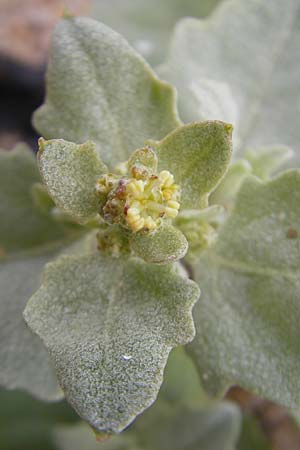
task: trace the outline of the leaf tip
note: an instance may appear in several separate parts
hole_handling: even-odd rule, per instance
[[[95,434],[96,441],[100,443],[101,442],[103,442],[111,438],[111,434],[96,430],[95,428],[92,428]]]
[[[38,161],[39,161],[42,154],[45,149],[46,144],[47,146],[47,141],[42,137],[41,136],[38,140],[38,148],[37,157]]]
[[[225,123],[224,126],[226,132],[229,138],[233,137],[232,136],[233,130],[233,125],[228,123]]]
[[[40,137],[38,140],[39,151],[43,151],[44,149],[44,148],[46,141],[43,137]]]

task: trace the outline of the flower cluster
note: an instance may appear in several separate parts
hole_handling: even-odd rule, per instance
[[[126,188],[126,200],[125,209],[126,221],[129,227],[135,232],[145,229],[151,231],[158,227],[163,217],[173,219],[177,216],[180,205],[179,201],[179,186],[175,184],[173,175],[168,171],[164,170],[157,175],[153,175],[144,180],[131,179]]]
[[[134,163],[127,163],[127,174],[120,175],[107,174],[103,175],[97,182],[96,190],[103,199],[100,214],[107,223],[119,223],[135,233],[141,231],[153,231],[160,225],[162,220],[169,219],[173,219],[177,216],[180,206],[180,189],[179,185],[175,184],[174,177],[167,169],[157,173],[153,164],[152,149],[147,148],[138,151],[139,158],[135,155]],[[141,163],[141,151],[143,158],[143,164],[147,159],[148,167]],[[149,160],[152,164],[151,171],[149,168]]]

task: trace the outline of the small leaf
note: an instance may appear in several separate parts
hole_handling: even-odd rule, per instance
[[[176,28],[169,59],[164,69],[163,76],[177,87],[179,95],[179,111],[184,121],[186,114],[193,109],[193,120],[201,120],[203,116],[197,114],[195,106],[198,94],[192,87],[202,79],[213,78],[214,82],[227,84],[238,107],[238,121],[233,123],[235,131],[239,137],[238,148],[241,156],[248,147],[255,148],[280,142],[297,150],[292,164],[300,161],[299,95],[300,87],[300,77],[294,75],[299,72],[299,52],[300,30],[298,26],[299,8],[299,0],[247,1],[234,0],[223,2],[211,17],[205,20],[187,19],[180,21]],[[224,120],[224,116],[214,118]],[[191,114],[187,120],[192,120]]]
[[[157,156],[155,151],[149,147],[146,147],[141,149],[137,149],[130,157],[127,164],[129,172],[131,172],[134,167],[140,167],[146,169],[148,169],[152,174],[157,172],[157,167],[158,163]]]
[[[300,330],[299,325],[300,305],[299,301],[300,275],[299,265],[300,255],[300,171],[288,171],[271,181],[262,183],[256,177],[249,177],[244,183],[238,195],[236,204],[232,214],[221,231],[216,245],[204,253],[194,268],[195,277],[202,291],[201,301],[195,309],[196,338],[189,348],[197,365],[205,387],[212,394],[223,392],[230,384],[236,384],[260,395],[292,408],[299,409],[300,399],[299,373],[300,369]]]
[[[97,214],[98,202],[98,197],[96,191],[96,182],[106,169],[98,157],[94,144],[89,141],[84,144],[79,145],[59,139],[47,141],[40,139],[39,164],[40,170],[44,181],[51,196],[55,202],[61,209],[75,218],[80,222],[85,222],[93,218]]]
[[[174,175],[176,183],[180,185],[182,192],[181,203],[182,209],[189,208],[202,208],[207,206],[207,199],[208,195],[216,186],[226,172],[231,156],[232,148],[231,137],[232,129],[231,125],[222,122],[214,121],[195,123],[180,127],[159,142],[149,141],[149,143],[158,153],[159,170],[168,170]]]
[[[8,257],[13,254],[14,256],[34,251],[39,251],[43,248],[47,249],[49,246],[58,245],[65,239],[75,237],[78,233],[78,228],[64,224],[58,223],[48,214],[41,212],[34,199],[32,192],[34,184],[41,182],[34,155],[26,145],[19,145],[13,150],[9,152],[0,151],[0,215],[2,219],[0,221],[0,257]]]
[[[220,204],[224,206],[227,210],[230,210],[234,204],[235,198],[243,182],[252,172],[252,165],[246,160],[242,159],[234,162],[229,168],[226,174],[216,189],[211,195],[209,199],[210,204]]]
[[[171,225],[163,225],[151,233],[145,232],[139,232],[133,235],[131,242],[131,247],[135,254],[150,263],[168,263],[183,258],[188,250],[188,243],[184,235],[177,229]]]
[[[289,160],[293,156],[294,152],[287,147],[281,146],[276,147],[270,147],[262,148],[258,150],[254,151],[249,150],[245,153],[245,157],[250,163],[252,167],[253,174],[257,176],[262,179],[268,179],[278,168]]]
[[[134,150],[143,146],[145,140],[150,138],[159,139],[178,126],[174,90],[169,84],[160,81],[146,63],[120,35],[104,25],[89,18],[70,18],[60,22],[54,32],[47,78],[47,94],[46,103],[35,113],[34,122],[40,134],[49,139],[60,138],[80,143],[90,139],[95,142],[103,160],[112,166],[126,160]]]
[[[170,265],[164,266],[147,265],[140,261],[132,259],[105,257],[98,253],[80,257],[64,257],[47,267],[42,286],[30,300],[24,312],[25,318],[30,326],[42,339],[49,350],[56,368],[58,378],[67,398],[76,411],[98,431],[108,433],[122,431],[140,413],[154,402],[162,381],[163,370],[172,347],[192,341],[194,334],[194,329],[191,310],[199,295],[199,291],[195,283],[179,276]]]

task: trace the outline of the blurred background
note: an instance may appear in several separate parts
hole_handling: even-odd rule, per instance
[[[21,140],[36,148],[36,135],[31,125],[31,114],[42,101],[44,94],[44,75],[48,52],[51,31],[55,23],[62,14],[65,7],[61,0],[0,0],[0,148],[9,149]],[[88,0],[71,0],[70,9],[75,13],[84,14],[89,12],[90,4]]]

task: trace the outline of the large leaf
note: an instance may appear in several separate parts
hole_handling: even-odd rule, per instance
[[[232,130],[231,125],[217,121],[208,121],[190,124],[179,128],[171,133],[159,142],[149,141],[150,145],[154,147],[158,154],[159,170],[167,169],[174,175],[175,182],[179,184],[181,188],[181,202],[182,208],[194,208],[207,206],[207,199],[208,195],[215,187],[225,173],[231,158],[232,146],[231,138]]]
[[[32,189],[35,184],[41,181],[34,155],[25,145],[19,145],[13,150],[9,152],[0,151],[0,214],[1,218],[0,225],[0,253],[1,257],[7,257],[30,251],[39,251],[43,248],[59,244],[62,240],[75,235],[76,227],[57,222],[49,214],[45,214],[36,207],[32,193]]]
[[[173,87],[159,80],[145,62],[120,35],[97,21],[87,18],[69,18],[60,22],[54,32],[47,78],[47,96],[45,105],[36,112],[34,122],[39,132],[46,138],[60,138],[79,143],[91,140],[96,143],[105,162],[113,165],[127,159],[132,151],[143,146],[145,140],[151,138],[160,139],[178,125]]]
[[[93,17],[103,22],[119,32],[128,39],[137,50],[149,61],[156,63],[161,61],[166,51],[168,40],[172,29],[178,19],[183,16],[200,17],[207,15],[215,6],[219,0],[203,0],[199,1],[191,0],[165,0],[162,2],[159,0],[153,0],[150,2],[146,0],[93,0],[91,13]]]
[[[103,432],[117,432],[123,429],[140,413],[154,401],[162,381],[163,371],[169,353],[172,347],[186,343],[194,337],[194,331],[191,310],[199,294],[196,284],[179,276],[171,266],[157,266],[147,265],[141,261],[106,257],[96,254],[81,257],[64,257],[47,267],[42,288],[31,298],[24,312],[26,320],[30,326],[42,339],[49,350],[55,365],[58,378],[67,398],[78,413],[96,429]]]
[[[135,421],[133,425],[120,436],[115,436],[101,444],[105,450],[132,450],[136,449],[145,450],[233,450],[239,433],[240,425],[240,414],[238,408],[232,404],[223,402],[219,403],[208,403],[200,384],[198,375],[191,359],[187,356],[182,348],[176,348],[171,354],[165,372],[163,385],[156,403]],[[98,447],[92,432],[82,425],[59,427],[55,432],[56,442],[61,450],[76,449],[94,450]]]
[[[60,139],[56,139],[47,141],[39,139],[40,147],[38,157],[40,170],[48,190],[56,204],[64,211],[69,214],[80,222],[84,222],[95,217],[97,210],[99,201],[96,191],[96,180],[107,170],[99,158],[94,144],[90,141],[80,145]]]
[[[299,326],[300,304],[299,298],[300,278],[300,233],[300,171],[289,171],[268,182],[260,182],[256,177],[249,177],[242,187],[232,214],[220,234],[215,247],[205,252],[194,269],[196,278],[202,291],[201,301],[195,309],[196,338],[189,348],[196,362],[204,384],[208,391],[214,394],[222,392],[231,384],[236,384],[292,408],[299,408],[300,400],[300,384],[299,380],[300,362],[300,330]]]
[[[284,2],[280,0],[267,1],[247,0],[231,0],[223,3],[209,20],[186,19],[180,22],[176,29],[169,61],[163,70],[164,77],[175,84],[179,92],[180,113],[184,121],[203,119],[202,113],[198,115],[195,106],[197,99],[197,85],[201,90],[201,79],[211,79],[217,82],[227,83],[238,106],[239,113],[238,120],[234,124],[239,140],[239,147],[242,152],[245,148],[272,144],[283,143],[298,151],[294,161],[300,162],[300,145],[299,111],[300,89],[299,66],[300,30],[298,26],[300,15],[300,5],[298,0],[288,0]],[[214,119],[228,120],[223,115]],[[195,113],[191,119],[190,113],[192,109]]]

